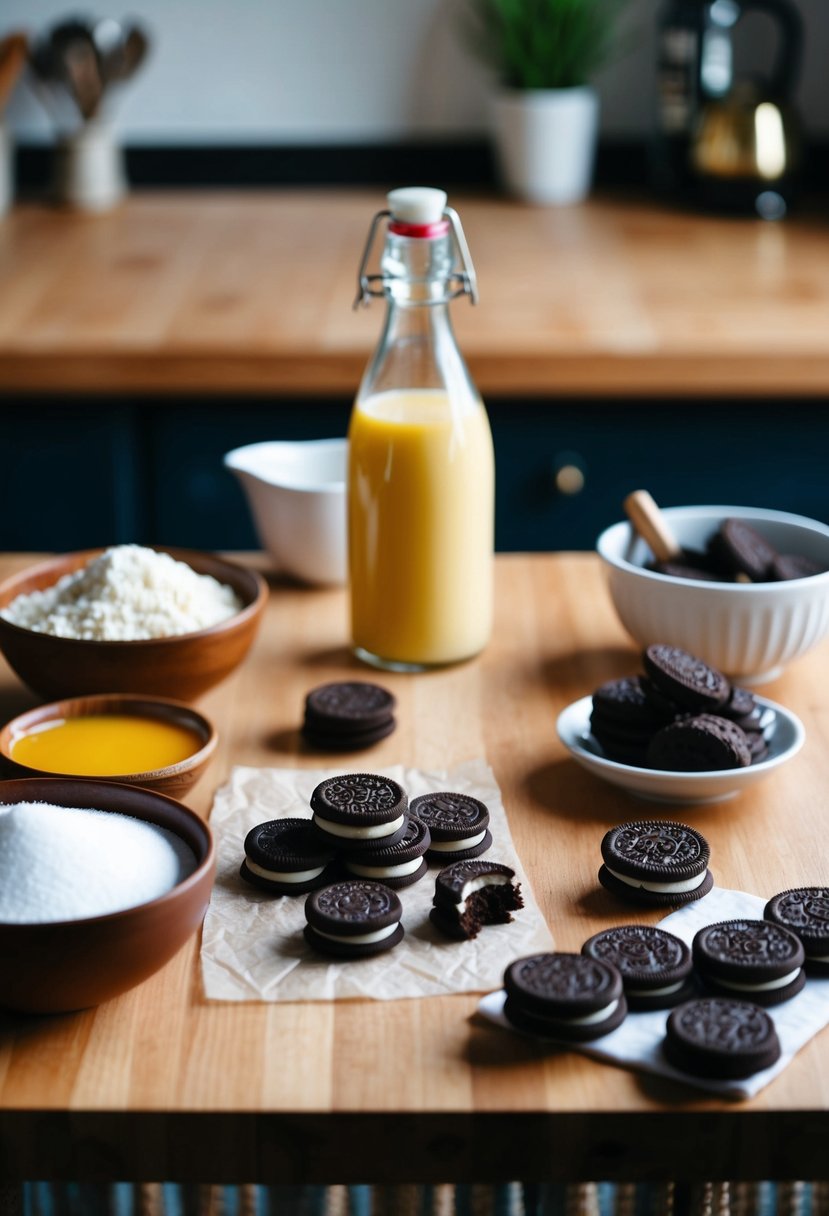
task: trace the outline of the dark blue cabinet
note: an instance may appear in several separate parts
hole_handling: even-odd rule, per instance
[[[829,411],[821,402],[670,402],[495,400],[488,403],[495,441],[497,472],[496,543],[500,550],[590,549],[599,530],[621,517],[621,501],[632,488],[647,487],[661,504],[714,503],[769,506],[829,521]],[[326,437],[346,433],[350,401],[185,400],[62,402],[29,399],[5,402],[0,413],[5,428],[0,459],[0,549],[70,549],[131,540],[203,548],[253,548],[257,543],[240,487],[221,464],[226,450],[263,439]],[[579,493],[564,494],[556,483],[561,467],[577,471],[568,483],[584,481]]]

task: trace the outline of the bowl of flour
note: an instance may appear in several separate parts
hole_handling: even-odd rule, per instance
[[[144,789],[91,780],[26,779],[4,782],[0,788],[0,1005],[20,1012],[64,1012],[96,1005],[140,983],[168,962],[200,926],[206,910],[215,869],[215,853],[209,828],[195,813],[171,799]]]
[[[23,681],[37,693],[53,698],[105,692],[140,693],[192,700],[226,677],[242,661],[254,639],[268,593],[260,574],[205,552],[123,545],[54,557],[0,582],[0,650]]]

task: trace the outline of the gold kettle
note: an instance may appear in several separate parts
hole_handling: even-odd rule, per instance
[[[766,182],[771,189],[794,171],[799,155],[799,142],[796,118],[791,108],[763,96],[756,84],[741,82],[733,87],[727,97],[709,101],[702,107],[692,139],[690,152],[692,165],[696,173],[707,178],[740,179],[754,182],[760,187]]]

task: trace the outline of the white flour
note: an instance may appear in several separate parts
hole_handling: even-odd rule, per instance
[[[0,923],[39,923],[88,918],[136,906],[161,896],[196,869],[192,850],[173,832],[125,815],[95,810],[59,807],[44,803],[0,804]]]
[[[111,547],[80,570],[65,576],[49,588],[19,596],[2,610],[2,617],[23,628],[67,638],[112,641],[125,641],[167,637],[208,628],[236,614],[243,607],[232,588],[207,575],[201,575],[169,555],[133,544]]]

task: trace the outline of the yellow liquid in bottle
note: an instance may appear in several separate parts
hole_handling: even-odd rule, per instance
[[[11,750],[12,759],[22,765],[50,772],[83,776],[112,776],[151,772],[180,762],[200,750],[204,742],[195,731],[172,723],[141,716],[112,714],[108,715],[90,715],[54,722],[26,733],[15,741]]]
[[[391,664],[432,666],[468,658],[484,648],[491,630],[494,475],[492,440],[486,411],[474,397],[453,413],[446,392],[438,390],[403,390],[378,394],[354,406],[349,434],[349,547],[353,643],[367,655]]]

